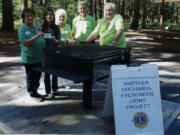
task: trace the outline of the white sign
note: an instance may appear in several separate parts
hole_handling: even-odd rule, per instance
[[[48,39],[52,38],[52,37],[51,33],[44,33],[44,38]]]
[[[159,78],[158,69],[156,65],[146,64],[139,67],[129,67],[117,65],[112,65],[111,69],[113,101],[114,105],[114,111],[116,130],[116,135],[164,135],[163,128],[163,121],[161,105],[160,91],[159,82]]]

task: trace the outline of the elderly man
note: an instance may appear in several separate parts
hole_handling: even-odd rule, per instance
[[[89,42],[94,39],[99,35],[100,35],[100,40],[99,38],[100,44],[101,46],[106,45],[113,46],[121,48],[125,48],[126,46],[125,36],[123,32],[124,30],[124,23],[123,19],[120,14],[115,14],[116,7],[114,3],[106,3],[105,6],[105,17],[101,19],[99,23],[98,24],[95,29],[85,41],[85,42]]]
[[[72,37],[77,40],[79,41],[84,40],[88,39],[87,38],[92,32],[96,26],[96,22],[94,18],[93,17],[88,15],[87,12],[87,6],[86,2],[82,1],[81,0],[78,4],[78,10],[80,14],[80,15],[76,17],[73,19],[72,32]]]

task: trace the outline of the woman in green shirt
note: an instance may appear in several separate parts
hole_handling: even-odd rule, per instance
[[[65,10],[63,9],[58,9],[56,12],[56,23],[59,27],[61,32],[61,43],[59,44],[64,45],[69,45],[70,41],[69,43],[71,36],[71,30],[70,26],[66,23],[67,18],[67,14]],[[69,89],[70,88],[69,81],[65,79],[64,78],[65,83],[65,87]]]
[[[24,9],[22,13],[22,17],[23,21],[22,25],[18,28],[18,35],[20,43],[21,49],[21,60],[24,65],[26,73],[26,76],[27,90],[32,98],[41,98],[42,100],[42,96],[37,92],[38,86],[39,88],[40,83],[39,83],[41,75],[41,72],[35,71],[31,68],[38,66],[42,66],[42,62],[44,61],[44,55],[43,50],[45,47],[45,41],[42,36],[44,32],[40,32],[37,27],[33,23],[35,16],[35,14],[33,10],[31,9]]]
[[[63,9],[58,9],[56,12],[56,16],[55,14],[56,18],[56,23],[59,27],[61,32],[61,45],[66,45],[68,44],[71,37],[71,30],[70,26],[66,23],[67,18],[67,14],[65,10]]]

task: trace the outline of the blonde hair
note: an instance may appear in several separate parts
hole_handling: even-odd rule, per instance
[[[58,9],[55,14],[55,22],[58,26],[59,18],[59,16],[63,14],[65,15],[65,21],[63,22],[66,22],[67,18],[67,14],[65,10],[63,9]]]

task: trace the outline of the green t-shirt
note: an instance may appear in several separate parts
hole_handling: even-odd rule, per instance
[[[86,15],[86,17],[84,18],[80,18],[82,17],[78,16],[73,19],[72,34],[75,39],[82,40],[86,40],[87,38],[91,33],[94,29],[96,25],[96,21],[95,20],[92,16]]]
[[[33,37],[39,32],[38,28],[34,25],[33,24],[34,29],[33,30],[28,27],[24,22],[18,29],[18,35],[20,43],[21,49],[21,59],[22,63],[32,64],[42,62],[44,61],[44,50],[43,50],[45,47],[45,41],[43,37],[40,37],[34,41],[34,43],[30,46],[25,46],[22,44],[24,41]]]
[[[117,30],[122,29],[120,30],[124,30],[124,22],[122,17],[120,17],[122,16],[117,14],[115,15],[114,16],[110,22],[111,23],[107,23],[106,18],[107,17],[102,18],[95,29],[96,30],[94,31],[100,35],[100,44],[101,46],[106,45],[107,45],[111,44],[115,37]],[[123,48],[125,48],[127,44],[126,43],[126,38],[124,33],[123,32],[119,40],[116,45],[116,47]]]
[[[59,25],[59,26],[61,33],[61,39],[62,41],[66,40],[70,40],[71,34],[71,29],[69,25],[67,24],[65,24],[63,28]]]

